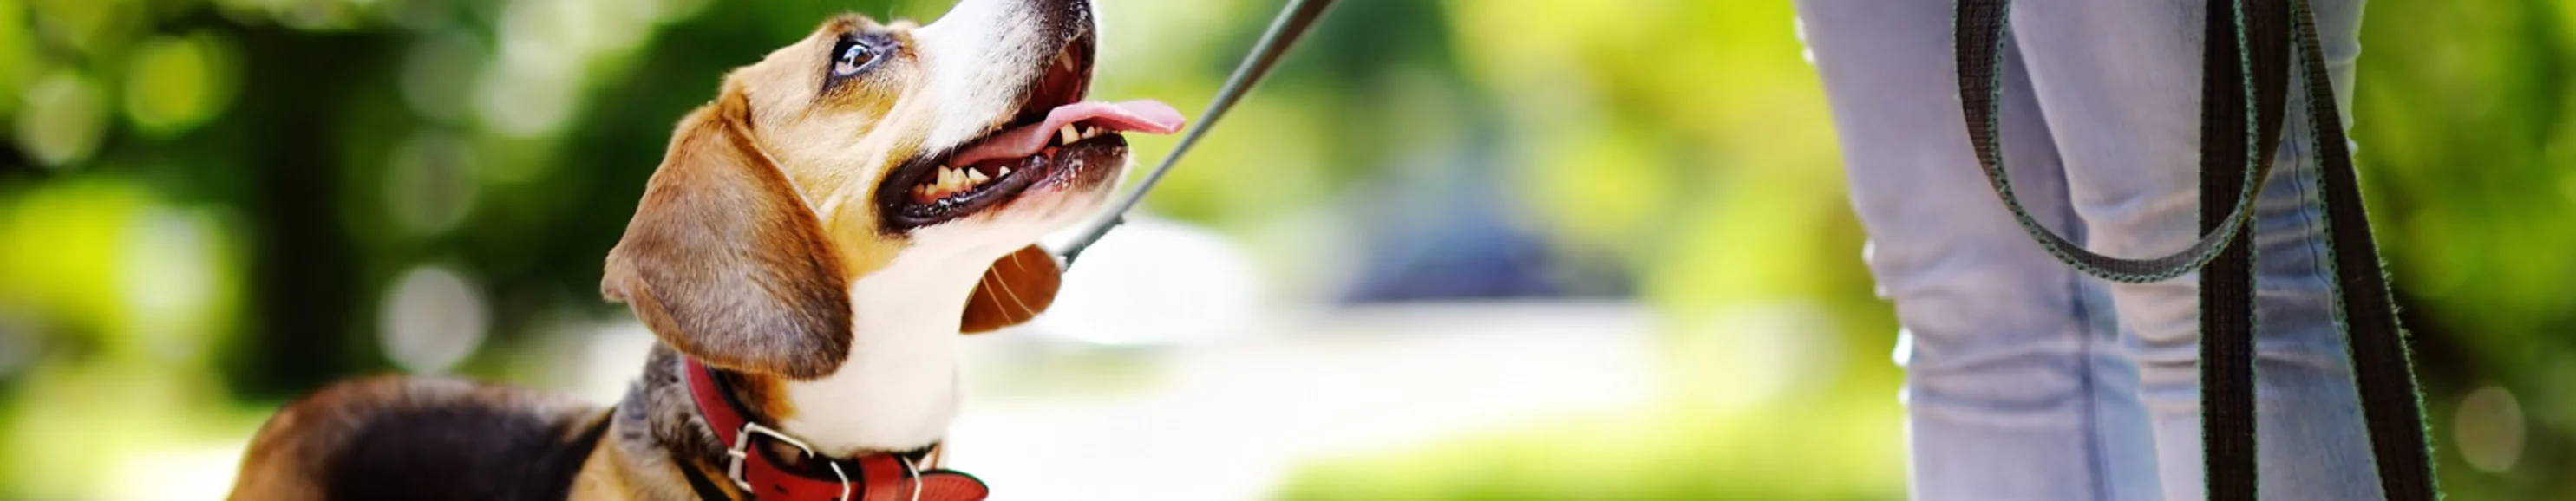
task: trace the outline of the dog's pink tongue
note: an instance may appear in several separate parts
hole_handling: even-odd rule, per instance
[[[1043,123],[1003,131],[956,154],[949,163],[954,166],[967,166],[990,160],[1025,157],[1037,154],[1044,149],[1065,125],[1088,121],[1111,132],[1139,132],[1153,134],[1169,134],[1179,131],[1185,124],[1185,119],[1177,110],[1161,102],[1148,99],[1114,103],[1086,102],[1068,105],[1052,109]]]

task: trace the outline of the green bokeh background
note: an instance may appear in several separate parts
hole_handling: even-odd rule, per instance
[[[137,453],[238,442],[278,403],[340,377],[407,368],[377,336],[386,292],[424,268],[459,278],[488,304],[487,335],[451,371],[499,380],[543,380],[523,354],[552,325],[625,316],[596,295],[600,259],[619,234],[676,118],[710,97],[717,77],[843,11],[929,20],[947,0],[0,0],[0,269],[0,499],[110,498]],[[1279,497],[1301,499],[1901,499],[1904,470],[1889,307],[1872,295],[1827,113],[1786,0],[1363,0],[1345,4],[1147,203],[1155,213],[1211,228],[1243,244],[1274,275],[1310,272],[1311,221],[1356,225],[1421,194],[1464,192],[1540,243],[1556,297],[1631,299],[1667,318],[1665,393],[1649,411],[1570,420],[1300,468]],[[2456,499],[2576,499],[2576,229],[2576,3],[2554,0],[2371,0],[2355,107],[2358,159],[2419,357],[2445,485]],[[1278,5],[1254,0],[1101,0],[1109,32],[1097,95],[1161,98],[1187,111],[1201,108]],[[1829,340],[1838,358],[1800,375],[1815,382],[1747,406],[1722,391],[1741,343],[1722,312],[1789,305],[1832,320],[1800,333]],[[1137,138],[1138,159],[1160,159],[1170,138]]]

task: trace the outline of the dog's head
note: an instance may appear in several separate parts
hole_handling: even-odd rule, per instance
[[[1181,116],[1159,102],[1086,103],[1096,45],[1094,15],[1087,0],[966,0],[933,25],[881,24],[853,14],[830,19],[808,36],[724,77],[717,99],[683,118],[622,240],[609,254],[602,292],[625,303],[668,345],[717,367],[802,380],[831,375],[871,333],[853,333],[854,319],[875,315],[946,315],[964,333],[991,330],[1029,320],[1052,300],[1057,272],[1051,257],[1032,245],[1042,235],[1082,220],[1100,206],[1130,160],[1122,132],[1170,133],[1180,126]],[[884,294],[952,295],[957,311],[873,311],[852,289],[864,280]]]

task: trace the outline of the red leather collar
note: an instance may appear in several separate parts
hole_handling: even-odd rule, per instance
[[[877,454],[818,462],[824,471],[812,473],[792,471],[780,467],[757,442],[766,441],[785,444],[812,454],[812,448],[780,431],[752,422],[722,389],[711,370],[694,359],[687,359],[684,375],[697,408],[727,449],[725,482],[761,501],[981,501],[990,494],[986,485],[971,475],[945,469],[928,469],[931,465],[914,464],[909,457],[898,454]]]

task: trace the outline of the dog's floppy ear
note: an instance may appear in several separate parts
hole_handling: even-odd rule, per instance
[[[851,315],[843,269],[815,217],[786,177],[749,137],[748,101],[730,86],[719,99],[682,120],[663,161],[652,177],[624,236],[608,256],[602,287],[604,296],[625,303],[664,342],[680,352],[717,367],[804,379],[818,378],[834,372],[850,350]]]
[[[986,270],[967,303],[960,326],[960,332],[970,334],[988,332],[1027,322],[1050,307],[1059,289],[1062,270],[1056,263],[1053,256],[1039,246],[1031,245],[998,260]]]

